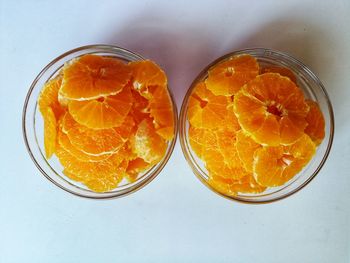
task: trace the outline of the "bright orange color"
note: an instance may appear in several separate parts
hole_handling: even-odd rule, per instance
[[[317,103],[313,101],[309,100],[306,100],[307,104],[309,105],[310,109],[306,117],[307,125],[305,129],[305,133],[309,135],[312,140],[318,145],[321,143],[325,136],[325,121],[322,113]]]
[[[208,72],[208,77],[205,81],[206,86],[213,94],[217,95],[230,96],[235,94],[245,84],[256,77],[259,73],[259,66],[256,59],[249,55],[239,55],[241,56],[236,56],[222,62],[217,65],[213,66]]]
[[[288,77],[291,81],[297,84],[297,80],[295,75],[292,70],[289,69],[289,68],[274,66],[266,66],[268,67],[263,67],[261,70],[261,74],[268,73],[277,73],[281,75],[282,76]]]
[[[300,172],[305,165],[309,162],[315,153],[316,147],[310,138],[305,134],[293,144],[289,146],[269,147],[264,147],[256,150],[254,160],[254,177],[258,183],[264,186],[271,187],[283,185]]]
[[[251,172],[253,172],[253,168],[254,154],[257,149],[261,148],[261,145],[257,143],[252,139],[251,139],[249,135],[242,130],[241,130],[236,133],[236,146],[237,152],[242,164],[246,171]]]
[[[237,120],[233,112],[232,107],[232,100],[230,97],[222,96],[215,96],[212,92],[208,90],[203,82],[199,82],[194,88],[188,102],[188,114],[187,112],[188,119],[191,125],[197,128],[216,129],[220,127],[224,127],[229,130],[233,130],[234,131],[239,129],[239,125]]]
[[[68,137],[63,131],[59,130],[58,133],[58,142],[60,146],[61,147],[70,154],[77,158],[79,160],[85,162],[95,162],[102,161],[110,157],[111,155],[112,154],[93,155],[84,153],[84,152],[78,149],[73,145],[71,143]]]
[[[241,169],[241,173],[244,175],[239,179],[230,179],[219,176],[211,173],[208,181],[209,185],[219,192],[225,195],[230,196],[235,196],[240,193],[255,194],[260,193],[266,190],[266,188],[258,184],[252,175]]]
[[[98,155],[114,153],[122,147],[125,141],[117,131],[117,130],[112,128],[108,129],[102,129],[98,130],[90,129],[78,123],[71,117],[69,113],[66,113],[63,119],[63,124],[62,130],[67,133],[69,139],[73,146],[79,150],[87,154],[94,155]]]
[[[74,100],[87,100],[96,99],[105,96],[115,95],[121,91],[131,78],[131,71],[128,66],[116,58],[106,57],[87,54],[89,55],[84,55],[65,64],[63,71],[63,78],[62,85],[59,92],[62,97]]]
[[[307,125],[305,118],[310,108],[305,101],[303,93],[291,80],[276,73],[264,73],[266,74],[260,75],[243,87],[234,97],[234,111],[243,130],[250,134],[253,139],[260,144],[269,146],[288,145],[293,143],[302,136],[304,130]]]
[[[132,97],[130,87],[126,86],[120,93],[106,97],[102,98],[85,101],[77,101],[71,100],[68,104],[69,111],[73,118],[80,124],[92,129],[103,129],[117,127],[121,125],[129,112],[132,106]]]
[[[54,78],[48,81],[44,86],[39,96],[38,103],[39,109],[43,116],[48,107],[50,107],[54,113],[55,114],[56,120],[58,120],[60,116],[61,116],[65,109],[60,105],[58,98],[58,92],[60,88],[62,80],[62,75],[59,75]]]
[[[215,148],[216,146],[217,141],[216,140],[216,136],[214,132],[210,130],[205,129],[197,128],[190,126],[188,132],[189,142],[193,150],[199,158],[203,159],[203,155],[207,148]]]
[[[44,126],[44,144],[45,154],[47,159],[51,158],[52,156],[55,152],[56,145],[57,127],[57,123],[55,115],[51,107],[47,107],[43,112]]]
[[[55,153],[63,167],[63,173],[72,180],[82,183],[91,190],[97,192],[105,192],[116,188],[123,178],[130,182],[136,181],[140,175],[162,160],[167,150],[167,142],[174,138],[174,111],[172,101],[167,88],[167,80],[164,72],[154,63],[150,61],[132,62],[127,65],[115,58],[92,55],[85,55],[67,63],[57,76],[45,84],[38,100],[38,105],[44,120],[44,143],[47,159]]]
[[[174,123],[172,102],[168,91],[165,87],[161,86],[157,86],[152,93],[149,103],[148,108],[149,106],[150,116],[154,118],[154,123],[157,133],[162,137],[167,140],[173,139],[174,135]]]
[[[145,171],[150,168],[151,165],[143,160],[142,158],[135,158],[137,159],[130,160],[126,169],[126,176],[127,180],[131,183],[136,181],[139,175]]]
[[[162,159],[165,154],[167,147],[165,140],[157,134],[153,125],[148,119],[144,119],[138,126],[137,130],[135,134],[130,141],[132,150],[138,157],[143,159],[146,162],[153,164],[158,163]]]
[[[152,95],[149,91],[150,87],[158,86],[166,88],[167,84],[167,78],[164,72],[158,65],[153,62],[149,60],[141,61],[130,62],[129,65],[132,71],[133,81],[133,85],[134,89],[138,91],[143,96],[148,99],[150,99]]]

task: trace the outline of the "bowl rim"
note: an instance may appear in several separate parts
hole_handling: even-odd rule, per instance
[[[29,101],[37,83],[46,72],[56,63],[60,60],[68,56],[81,51],[86,51],[91,49],[96,50],[99,52],[106,52],[118,54],[119,51],[135,57],[141,61],[147,59],[142,56],[134,52],[119,46],[102,44],[93,44],[78,47],[70,50],[56,57],[43,68],[34,79],[26,95],[23,106],[22,113],[22,133],[26,148],[29,155],[37,168],[46,179],[66,192],[81,198],[93,200],[107,200],[120,198],[129,195],[142,189],[157,177],[161,172],[168,162],[174,150],[178,135],[178,115],[177,106],[171,89],[167,86],[173,109],[174,127],[174,138],[169,143],[166,154],[161,161],[159,166],[142,181],[139,184],[133,185],[131,189],[121,193],[105,192],[101,193],[93,192],[94,196],[87,194],[82,194],[68,188],[56,181],[44,171],[39,162],[34,155],[27,134],[27,129],[31,128],[26,125],[27,117],[32,117],[27,115],[27,110],[29,105]],[[110,193],[112,194],[105,196],[97,196],[100,194],[107,194]],[[40,152],[40,147],[37,143],[37,147]],[[48,163],[51,169],[55,170]],[[77,186],[72,184],[75,188]],[[84,54],[89,54],[88,52]]]
[[[179,138],[182,151],[187,162],[190,166],[192,171],[199,180],[209,189],[216,194],[228,200],[237,202],[239,203],[255,205],[271,203],[282,200],[297,193],[307,185],[316,177],[328,158],[333,143],[335,124],[333,108],[328,94],[322,82],[308,66],[288,53],[273,49],[260,47],[239,49],[223,55],[206,65],[193,80],[188,89],[182,102],[179,118]],[[200,81],[203,75],[207,74],[207,72],[212,66],[233,56],[240,55],[246,53],[252,53],[254,52],[263,52],[263,54],[270,54],[281,56],[302,67],[305,71],[316,83],[323,93],[327,103],[330,120],[330,128],[329,141],[323,157],[320,163],[312,174],[307,178],[305,182],[300,185],[296,188],[278,197],[266,200],[250,200],[233,196],[226,195],[219,192],[210,185],[205,178],[203,178],[190,157],[190,151],[187,147],[186,140],[187,105],[191,93],[194,88],[196,83]]]

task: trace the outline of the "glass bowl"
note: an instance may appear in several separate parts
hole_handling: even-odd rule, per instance
[[[177,134],[177,108],[170,90],[168,89],[172,101],[174,124],[174,138],[168,144],[166,154],[160,162],[145,172],[133,183],[128,183],[124,180],[112,191],[100,193],[91,191],[81,183],[71,180],[62,173],[63,168],[55,155],[50,160],[46,160],[44,152],[43,119],[38,109],[37,103],[38,97],[43,86],[47,81],[55,77],[66,62],[74,58],[87,54],[95,54],[105,56],[114,57],[126,62],[145,60],[141,56],[125,49],[116,46],[104,45],[91,45],[77,48],[67,52],[58,57],[48,64],[38,75],[33,82],[26,97],[23,110],[22,124],[24,140],[29,153],[36,166],[45,177],[57,186],[66,191],[77,196],[95,199],[100,199],[121,197],[139,190],[150,182],[159,174],[166,164],[172,153],[175,145]]]
[[[306,66],[301,62],[289,55],[281,52],[263,48],[256,48],[240,50],[230,53],[219,58],[204,68],[195,79],[188,90],[183,102],[180,114],[179,125],[180,141],[182,149],[186,159],[194,173],[203,184],[216,193],[228,199],[248,203],[264,203],[276,201],[287,197],[297,192],[307,185],[319,172],[326,160],[330,151],[332,144],[334,132],[334,117],[331,102],[323,85],[316,75]],[[279,187],[268,188],[263,193],[257,194],[243,194],[239,193],[234,196],[229,196],[215,190],[208,182],[209,177],[208,172],[203,162],[199,159],[191,148],[188,135],[189,123],[187,119],[188,101],[193,89],[197,83],[207,78],[209,68],[233,56],[242,54],[249,54],[255,57],[261,66],[277,66],[286,67],[293,71],[297,79],[298,86],[301,88],[306,98],[312,99],[318,103],[325,119],[325,138],[317,148],[316,154],[306,167],[292,179],[285,184]]]

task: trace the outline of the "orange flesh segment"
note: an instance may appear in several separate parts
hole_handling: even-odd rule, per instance
[[[255,141],[263,145],[269,146],[288,145],[293,143],[302,136],[304,130],[307,124],[305,118],[308,112],[309,108],[305,101],[302,91],[291,81],[287,78],[275,73],[266,73],[257,77],[242,88],[236,95],[234,99],[234,111],[243,130],[250,134]]]
[[[57,127],[57,123],[55,115],[51,107],[47,107],[43,112],[44,126],[44,143],[45,155],[47,159],[50,159],[55,152],[56,147]]]
[[[317,103],[313,101],[309,100],[306,100],[307,104],[309,105],[310,109],[306,117],[307,125],[305,129],[305,133],[310,136],[311,139],[318,145],[321,143],[325,136],[325,121],[322,113]]]
[[[123,122],[130,110],[132,106],[132,97],[130,87],[126,86],[128,87],[123,88],[121,92],[115,95],[113,95],[100,99],[96,99],[85,101],[77,101],[71,100],[68,104],[69,111],[72,116],[78,123],[87,127],[91,129],[106,129],[120,126]]]
[[[292,70],[289,69],[284,67],[272,66],[266,66],[261,69],[261,74],[268,73],[277,73],[281,75],[281,76],[288,77],[292,82],[297,83],[297,80],[295,75]]]
[[[115,58],[87,54],[82,56],[67,63],[66,64],[63,69],[63,78],[62,85],[59,92],[62,97],[73,100],[87,100],[96,99],[105,96],[115,95],[120,92],[130,79],[131,75],[131,70],[121,61]]]
[[[208,73],[208,77],[205,82],[208,88],[213,94],[217,95],[230,96],[235,94],[245,84],[256,77],[259,73],[259,66],[255,58],[249,55],[242,55],[233,57],[218,64],[211,68]]]

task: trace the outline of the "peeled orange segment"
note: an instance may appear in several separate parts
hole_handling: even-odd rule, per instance
[[[133,86],[135,90],[139,91],[141,95],[148,99],[150,99],[152,95],[149,91],[149,87],[154,86],[160,86],[165,88],[167,85],[167,80],[166,76],[164,72],[158,65],[153,62],[149,60],[141,61],[130,62],[129,65],[132,71],[133,81]]]
[[[255,194],[260,193],[266,190],[266,187],[259,185],[256,181],[252,175],[244,171],[241,172],[245,174],[241,179],[235,180],[237,179],[230,179],[224,178],[218,175],[212,174],[211,173],[208,181],[209,185],[210,185],[219,192],[225,195],[230,196],[238,196],[236,195],[240,193]]]
[[[238,168],[242,167],[242,164],[240,158],[239,158],[236,146],[236,132],[234,132],[226,130],[218,130],[217,132],[216,130],[217,145],[220,152],[224,158],[225,163],[231,168]]]
[[[130,160],[126,169],[126,179],[131,183],[135,182],[140,174],[144,172],[148,169],[149,169],[151,165],[143,160],[142,158],[135,158],[137,159]]]
[[[207,149],[203,155],[207,170],[210,172],[208,173],[214,173],[219,175],[225,178],[238,179],[239,179],[245,175],[242,172],[243,169],[240,167],[235,167],[231,168],[229,164],[226,162],[224,157],[221,153],[219,149]]]
[[[118,127],[114,128],[114,129],[121,137],[124,141],[127,141],[130,137],[136,128],[136,125],[134,120],[131,116],[127,116],[122,124]]]
[[[325,121],[322,113],[317,103],[313,101],[309,100],[306,100],[307,104],[309,105],[310,109],[306,117],[307,125],[305,129],[305,133],[309,135],[312,140],[318,145],[321,143],[325,136]]]
[[[63,69],[63,79],[61,88],[59,92],[62,97],[73,100],[87,100],[96,99],[105,96],[115,95],[121,91],[131,78],[131,71],[128,66],[116,58],[93,55],[84,55],[67,63]]]
[[[135,135],[131,138],[130,142],[133,151],[138,157],[151,164],[155,164],[161,160],[165,154],[167,147],[165,140],[157,134],[153,125],[147,118],[139,124]]]
[[[254,154],[257,149],[261,148],[261,145],[257,143],[252,139],[251,139],[249,135],[242,130],[241,130],[236,133],[236,146],[237,152],[243,166],[247,172],[253,172],[253,168]]]
[[[78,160],[86,162],[95,162],[102,161],[109,158],[112,154],[93,155],[87,154],[79,150],[74,146],[71,143],[68,137],[65,133],[60,130],[58,132],[58,142],[60,146],[63,149],[78,159]]]
[[[157,133],[165,139],[169,140],[173,139],[174,135],[174,122],[173,111],[174,111],[170,95],[166,87],[162,86],[157,86],[152,93],[149,103],[148,107],[150,112],[150,116],[153,117]]]
[[[87,162],[81,161],[67,151],[61,147],[57,147],[56,154],[65,171],[69,173],[74,175],[80,179],[80,181],[85,181],[92,178],[99,177],[104,177],[112,175],[117,173],[119,165],[123,162],[123,158],[122,154],[118,153],[114,154],[107,159],[97,162]]]
[[[116,130],[112,128],[108,129],[102,129],[98,130],[90,129],[74,121],[68,112],[67,112],[63,119],[62,124],[62,130],[67,133],[69,139],[72,145],[78,149],[86,154],[93,155],[101,155],[113,153],[119,150],[123,145],[126,142]]]
[[[47,159],[51,158],[52,156],[55,152],[56,145],[57,129],[57,123],[55,115],[51,107],[47,107],[43,112],[44,126],[44,143],[45,155]]]
[[[107,192],[112,190],[118,186],[118,185],[122,180],[125,174],[125,172],[128,162],[124,160],[122,162],[117,169],[116,173],[102,177],[96,177],[88,179],[84,184],[91,190],[95,192]]]
[[[150,117],[148,108],[149,100],[142,96],[141,96],[139,92],[133,89],[131,89],[132,96],[133,100],[133,104],[129,114],[134,120],[136,124],[138,124],[144,119]]]
[[[270,147],[264,147],[256,150],[254,160],[254,176],[259,184],[269,187],[279,186],[284,184],[300,172],[305,165],[310,161],[315,152],[315,145],[309,137],[305,134],[292,145],[288,146]]]
[[[60,105],[58,98],[58,92],[61,86],[62,79],[62,75],[59,75],[54,78],[48,81],[44,86],[39,96],[38,102],[40,113],[44,114],[48,107],[52,107],[51,108],[55,115],[56,119],[58,119],[62,114],[65,110],[63,109],[65,108]]]
[[[85,101],[75,101],[73,100],[69,102],[68,107],[70,113],[75,120],[82,125],[92,129],[104,129],[116,127],[121,125],[129,112],[132,106],[132,97],[130,87],[126,86],[120,93],[106,97]]]
[[[211,68],[208,73],[208,77],[205,82],[208,88],[213,94],[218,95],[229,96],[233,95],[238,92],[240,88],[251,80],[255,78],[259,73],[259,66],[256,59],[249,55],[241,55],[233,57],[218,64]]]
[[[268,73],[277,73],[281,75],[281,76],[288,77],[292,82],[297,83],[297,80],[295,75],[292,70],[289,69],[289,68],[274,66],[266,66],[261,69],[261,74]]]
[[[293,143],[302,136],[304,130],[307,124],[305,118],[310,107],[306,103],[302,92],[291,80],[276,73],[266,73],[257,77],[242,88],[234,97],[234,111],[243,130],[250,134],[253,139],[260,144],[269,146],[288,145]]]
[[[235,130],[240,129],[236,118],[233,113],[232,109],[229,108],[232,107],[232,102],[231,98],[223,96],[216,96],[210,91],[205,86],[204,82],[200,82],[195,86],[191,95],[189,99],[187,116],[189,121],[191,125],[197,128],[216,129],[225,127],[226,129]]]
[[[189,128],[188,134],[190,146],[199,158],[203,158],[203,154],[206,150],[208,148],[215,148],[217,145],[217,139],[215,133],[210,130],[198,128],[191,126]]]

